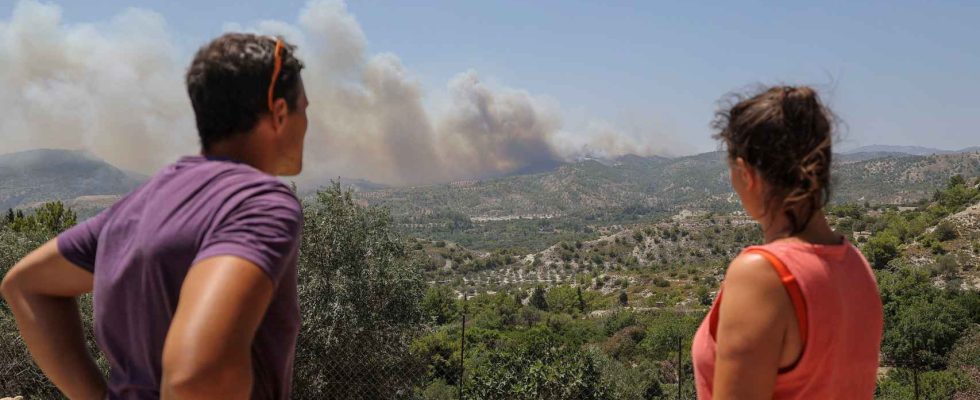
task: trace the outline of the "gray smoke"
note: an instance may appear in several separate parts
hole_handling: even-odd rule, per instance
[[[195,142],[187,97],[182,84],[183,63],[179,62],[164,20],[158,14],[137,10],[125,11],[106,24],[68,26],[62,23],[58,7],[31,1],[20,1],[9,21],[0,22],[0,79],[3,89],[0,93],[0,149],[6,152],[43,147],[85,149],[123,168],[146,171],[159,167],[176,155],[193,151]]]
[[[585,155],[651,154],[658,150],[618,133],[611,124],[580,132],[564,131],[558,105],[521,90],[490,86],[473,70],[455,76],[447,86],[449,105],[439,113],[424,107],[422,87],[394,54],[366,55],[366,35],[342,1],[313,0],[301,11],[297,24],[265,20],[248,27],[227,23],[226,29],[281,35],[298,45],[307,67],[303,75],[311,102],[304,181],[341,176],[394,184],[419,184],[499,175],[517,171],[540,168]],[[85,149],[122,168],[149,173],[183,154],[197,152],[192,112],[181,80],[192,49],[178,51],[161,15],[145,10],[126,10],[107,23],[72,25],[62,22],[59,8],[32,0],[20,0],[10,20],[0,22],[0,133],[0,153],[42,147]]]

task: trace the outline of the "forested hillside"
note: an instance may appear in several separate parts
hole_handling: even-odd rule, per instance
[[[757,225],[734,208],[701,208],[694,202],[634,218],[573,220],[566,217],[489,221],[461,217],[454,236],[473,241],[477,246],[439,237],[434,227],[406,227],[406,217],[390,209],[364,204],[365,192],[348,192],[338,184],[305,199],[306,226],[300,260],[300,293],[304,317],[296,364],[296,398],[342,399],[353,393],[362,398],[455,399],[461,394],[468,399],[614,399],[693,398],[693,385],[689,351],[691,337],[717,293],[728,263],[742,247],[762,241]],[[980,178],[954,175],[932,184],[949,170],[968,171],[975,154],[857,161],[837,167],[863,171],[892,167],[920,171],[881,177],[920,185],[914,201],[839,201],[827,209],[833,227],[860,247],[875,269],[885,309],[886,325],[877,398],[908,399],[918,390],[934,398],[970,398],[980,391]],[[77,214],[63,202],[9,211],[0,221],[0,274],[28,251],[78,221]],[[54,390],[31,362],[5,303],[0,310],[0,393],[50,398]],[[598,172],[630,167],[589,163],[569,167],[570,183],[587,176],[595,182],[614,181]],[[512,239],[513,246],[492,246],[514,232],[531,236],[545,232],[536,244]],[[86,329],[91,329],[90,299],[82,299]],[[675,161],[649,160],[664,169],[685,169]],[[710,156],[685,160],[706,169]],[[470,234],[478,226],[487,237]]]

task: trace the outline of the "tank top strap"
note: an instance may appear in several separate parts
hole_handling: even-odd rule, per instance
[[[755,253],[763,256],[770,262],[779,275],[783,285],[789,295],[797,317],[799,330],[802,346],[805,348],[807,340],[808,324],[807,306],[800,286],[795,277],[780,259],[771,252],[765,249],[756,247],[748,249],[747,252]]]
[[[753,247],[745,250],[745,253],[756,253],[766,258],[776,271],[780,277],[781,282],[790,297],[792,303],[796,314],[801,339],[802,347],[805,348],[807,342],[808,322],[807,308],[802,291],[795,277],[789,270],[782,261],[771,252],[765,249],[758,247]],[[716,304],[709,316],[709,327],[712,337],[717,337],[717,331],[720,315],[720,304],[722,293],[720,289],[717,297]]]

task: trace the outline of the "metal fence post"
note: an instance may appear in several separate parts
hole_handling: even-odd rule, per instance
[[[461,316],[462,314],[461,338],[460,375],[458,385],[458,392],[459,400],[463,400],[463,391],[465,371],[465,366],[464,362],[465,356],[465,332],[466,316],[467,294],[464,292],[463,298],[463,302]]]
[[[918,345],[917,339],[916,341],[917,336],[912,336],[912,364],[913,376],[914,392],[915,400],[920,400],[919,380],[917,354],[918,348],[917,343]]]
[[[682,389],[682,340],[681,336],[677,336],[677,382],[678,398],[679,400],[683,398]]]

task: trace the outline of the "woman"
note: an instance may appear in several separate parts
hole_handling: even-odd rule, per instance
[[[746,248],[730,265],[716,301],[695,336],[692,352],[699,399],[866,399],[873,397],[882,329],[882,309],[872,270],[859,251],[843,237],[832,231],[822,210],[829,197],[832,131],[832,115],[821,103],[815,91],[808,87],[772,87],[719,112],[714,125],[727,150],[732,185],[747,213],[762,225],[765,244]]]

